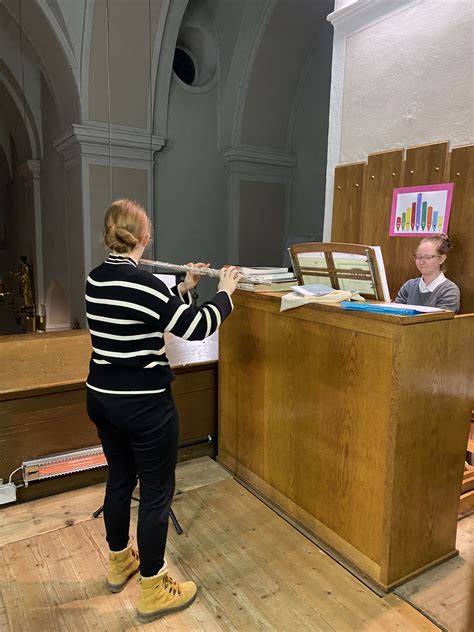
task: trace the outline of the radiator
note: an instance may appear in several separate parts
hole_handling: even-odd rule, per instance
[[[102,467],[107,466],[107,461],[103,452],[103,448],[99,445],[94,447],[70,451],[58,454],[49,455],[25,461],[22,464],[15,472],[21,469],[23,478],[23,482],[25,486],[34,481],[38,481],[82,471],[96,469]],[[186,448],[206,442],[210,443],[214,440],[210,434],[205,437],[200,437],[196,439],[179,443],[179,448]]]
[[[77,472],[94,469],[106,466],[107,462],[101,445],[89,448],[77,450],[41,457],[23,462],[21,468],[25,486],[34,481],[42,480]]]

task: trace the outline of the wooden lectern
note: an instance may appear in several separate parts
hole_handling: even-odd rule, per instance
[[[219,460],[227,468],[367,582],[386,591],[455,554],[456,522],[472,403],[473,315],[454,317],[450,311],[409,317],[364,313],[349,313],[336,306],[315,304],[280,313],[280,296],[275,294],[254,294],[237,291],[234,295],[235,312],[221,327],[219,343]]]

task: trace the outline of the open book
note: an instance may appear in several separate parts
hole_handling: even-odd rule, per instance
[[[316,285],[321,284],[328,285],[337,290],[357,292],[369,300],[379,300],[390,301],[389,291],[382,254],[379,246],[370,246],[358,244],[332,243],[309,243],[291,246],[289,250],[299,285]]]

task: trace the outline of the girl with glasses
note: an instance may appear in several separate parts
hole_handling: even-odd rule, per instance
[[[447,255],[451,249],[451,242],[448,236],[442,232],[422,239],[413,257],[417,267],[422,277],[411,279],[404,283],[395,299],[396,303],[434,307],[458,312],[460,304],[460,292],[457,285],[445,277]]]

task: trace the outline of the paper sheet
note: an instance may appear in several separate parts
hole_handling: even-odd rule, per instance
[[[280,312],[308,304],[312,303],[335,304],[355,298],[354,293],[350,291],[335,290],[335,291],[322,297],[308,296],[302,296],[294,292],[286,294],[281,298]]]

